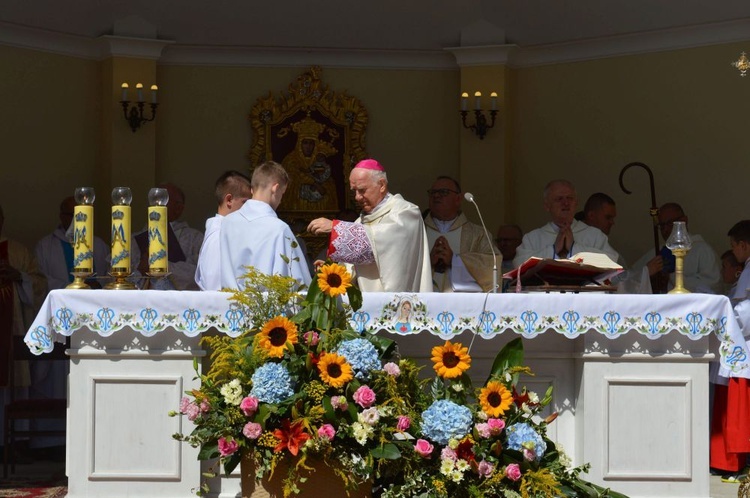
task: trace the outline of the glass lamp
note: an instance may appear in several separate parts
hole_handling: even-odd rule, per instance
[[[149,192],[148,196],[149,204],[148,213],[149,273],[150,276],[165,276],[168,271],[168,259],[167,204],[169,200],[168,190],[163,188],[152,188]]]
[[[91,187],[77,187],[74,192],[74,197],[76,204],[73,215],[73,265],[72,274],[75,280],[65,288],[72,289],[86,289],[90,288],[85,279],[93,275],[94,247],[94,236],[93,231],[95,190]]]
[[[685,256],[692,246],[692,242],[686,226],[686,222],[681,221],[674,222],[672,231],[666,242],[666,247],[669,248],[675,257],[675,285],[673,289],[669,291],[669,294],[686,294],[691,292],[684,287],[684,277],[683,273],[684,261]]]

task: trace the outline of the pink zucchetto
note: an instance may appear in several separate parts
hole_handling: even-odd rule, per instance
[[[364,159],[356,164],[354,168],[373,170],[380,171],[385,171],[384,167],[375,159]]]

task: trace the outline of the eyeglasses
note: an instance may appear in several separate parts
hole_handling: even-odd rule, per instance
[[[433,189],[427,190],[428,197],[429,196],[444,197],[451,193],[455,194],[459,194],[459,192],[450,189],[442,188],[440,189]]]

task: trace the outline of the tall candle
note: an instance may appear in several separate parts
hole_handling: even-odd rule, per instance
[[[143,102],[143,85],[142,83],[138,83],[136,84],[137,98],[137,102]]]
[[[467,92],[463,92],[461,95],[461,111],[467,111],[468,107],[468,100],[469,96]]]
[[[154,84],[154,85],[151,86],[152,98],[152,103],[155,104],[157,103],[157,96],[158,86]]]
[[[475,109],[477,110],[481,110],[481,92],[477,91],[474,95],[475,95]]]
[[[128,83],[122,83],[121,87],[122,89],[121,101],[127,101],[128,99],[128,90],[129,86]]]
[[[130,203],[132,200],[132,195],[129,188],[125,187],[118,187],[113,189],[112,196],[113,203],[112,210],[111,259],[112,273],[125,273],[129,274],[131,271],[131,210]]]
[[[149,254],[149,271],[155,273],[166,273],[168,269],[168,243],[167,220],[167,209],[166,205],[169,199],[168,190],[161,188],[153,188],[149,191],[148,226]]]
[[[74,196],[77,204],[74,209],[74,216],[73,220],[74,226],[73,249],[74,253],[73,268],[73,272],[88,273],[93,273],[93,238],[93,229],[94,211],[93,204],[95,197],[94,189],[90,187],[76,188]]]

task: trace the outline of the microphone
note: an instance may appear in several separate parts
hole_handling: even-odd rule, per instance
[[[497,292],[498,284],[498,277],[497,258],[491,238],[482,217],[481,212],[478,205],[475,201],[473,194],[465,191],[464,196],[465,200],[475,205],[478,214],[486,237],[489,243],[493,256],[493,283],[492,292],[495,293]]]

